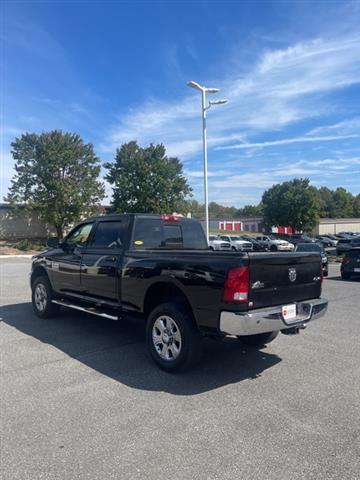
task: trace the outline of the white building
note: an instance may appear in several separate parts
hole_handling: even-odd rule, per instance
[[[316,228],[316,235],[332,234],[336,234],[342,232],[360,232],[360,218],[322,218]]]

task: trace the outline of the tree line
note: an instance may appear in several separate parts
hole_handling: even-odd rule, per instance
[[[125,143],[116,150],[114,161],[101,164],[92,144],[86,144],[78,134],[56,130],[39,134],[26,132],[11,143],[15,171],[6,200],[17,209],[37,212],[41,219],[55,228],[59,239],[63,236],[64,231],[83,217],[104,211],[101,203],[105,196],[105,184],[100,179],[101,166],[105,169],[104,179],[111,185],[112,191],[111,207],[114,212],[169,213],[191,213],[194,218],[204,218],[204,205],[191,198],[192,190],[183,172],[183,165],[177,157],[167,157],[164,144],[151,144],[144,148],[139,146],[136,141]],[[296,179],[273,186],[265,192],[259,205],[247,205],[242,208],[224,206],[215,202],[209,202],[210,219],[230,219],[242,216],[262,216],[267,225],[288,225],[301,230],[312,229],[319,217],[360,217],[360,194],[354,196],[341,187],[333,191],[324,186],[318,189],[310,185],[309,179]]]

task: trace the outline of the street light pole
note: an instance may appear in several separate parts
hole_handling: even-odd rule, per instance
[[[228,101],[224,99],[220,100],[210,101],[208,105],[206,105],[206,93],[216,93],[220,90],[216,88],[209,88],[199,85],[197,82],[191,81],[186,84],[190,87],[200,91],[202,95],[202,116],[203,138],[203,157],[204,179],[204,192],[205,214],[205,230],[207,242],[209,242],[209,216],[208,193],[208,166],[207,143],[206,115],[206,111],[213,105],[223,104]]]
[[[205,231],[207,242],[209,242],[209,216],[208,193],[208,169],[207,146],[207,141],[206,118],[206,90],[202,88],[202,115],[203,137],[203,157],[204,179],[204,192],[205,214]]]

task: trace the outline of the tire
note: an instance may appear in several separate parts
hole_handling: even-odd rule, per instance
[[[351,277],[352,276],[348,273],[342,272],[341,274],[341,278],[344,280],[349,280]]]
[[[170,373],[174,373],[188,369],[200,360],[202,353],[202,340],[201,335],[194,323],[191,312],[179,303],[165,303],[156,307],[150,314],[147,321],[146,332],[146,340],[148,349],[151,356],[155,363],[162,369]]]
[[[270,251],[277,251],[278,250],[276,246],[275,245],[271,245],[270,247]]]
[[[272,331],[274,332],[270,332],[253,335],[245,336],[241,336],[237,337],[241,340],[241,342],[248,346],[255,347],[261,347],[273,341],[278,336],[279,332],[280,331]]]
[[[237,251],[236,247],[232,246],[232,251],[236,251],[235,252]]]
[[[214,247],[210,247],[210,250],[213,251],[214,251]]]
[[[36,278],[32,286],[32,304],[34,312],[39,318],[49,318],[55,315],[59,310],[59,306],[50,302],[54,298],[54,294],[48,278],[47,276],[41,276]]]

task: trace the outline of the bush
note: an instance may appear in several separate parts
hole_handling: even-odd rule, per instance
[[[21,240],[14,245],[15,247],[16,248],[23,251],[29,250],[32,248],[32,244],[29,239],[25,239]]]
[[[27,239],[22,239],[14,244],[13,246],[19,250],[23,251],[27,251],[32,250],[41,251],[45,249],[45,243],[43,243],[38,241],[34,241]]]

